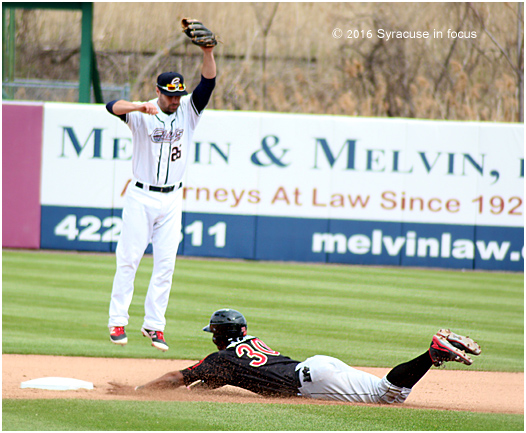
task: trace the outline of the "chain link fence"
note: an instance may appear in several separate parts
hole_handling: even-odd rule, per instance
[[[37,80],[15,80],[11,82],[6,81],[2,83],[2,96],[4,100],[46,101],[47,102],[78,102],[79,96],[79,86],[78,82],[53,81]],[[101,85],[104,103],[112,100],[119,99],[130,100],[130,86],[126,84],[123,86]],[[91,102],[94,103],[95,99],[92,90],[91,95]]]

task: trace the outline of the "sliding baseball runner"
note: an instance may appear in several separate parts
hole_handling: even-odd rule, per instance
[[[194,365],[182,370],[168,373],[144,385],[136,386],[135,392],[171,389],[186,385],[194,389],[212,389],[227,385],[240,387],[262,395],[291,397],[296,396],[318,399],[365,403],[401,403],[405,402],[414,386],[427,372],[433,366],[439,366],[446,362],[456,362],[471,365],[473,361],[470,355],[478,356],[481,352],[480,346],[470,338],[459,335],[447,329],[441,329],[432,337],[430,347],[419,356],[407,362],[396,365],[383,379],[350,366],[336,358],[323,355],[315,355],[302,362],[290,358],[272,349],[257,337],[248,335],[246,318],[239,312],[231,309],[222,309],[213,313],[209,323],[203,330],[212,333],[212,339],[218,350]],[[113,383],[112,393],[132,393],[133,388]]]

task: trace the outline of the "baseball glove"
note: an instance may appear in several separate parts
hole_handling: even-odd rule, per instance
[[[217,40],[215,34],[204,26],[200,21],[188,18],[184,18],[181,22],[184,33],[190,38],[192,43],[201,47],[212,47],[217,45]]]

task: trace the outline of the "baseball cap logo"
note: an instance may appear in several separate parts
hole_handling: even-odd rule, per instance
[[[175,91],[177,90],[181,91],[185,89],[185,85],[180,83],[180,79],[179,77],[175,77],[172,81],[171,83],[167,84],[166,88],[170,91]]]
[[[171,94],[175,92],[181,92],[186,95],[186,87],[183,78],[178,74],[171,72],[167,73],[164,73],[159,76],[157,82],[157,88],[164,90],[167,94]]]

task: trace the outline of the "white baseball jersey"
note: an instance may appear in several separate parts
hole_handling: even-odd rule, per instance
[[[147,114],[136,111],[126,114],[126,122],[133,133],[133,155],[132,164],[133,176],[142,183],[159,186],[176,185],[182,181],[186,166],[191,142],[196,127],[201,116],[192,104],[191,94],[181,97],[180,105],[175,113],[168,115],[161,111],[157,99],[150,100],[158,109],[158,113],[154,115]]]
[[[136,111],[126,114],[126,122],[132,131],[133,139],[133,156],[132,161],[134,181],[128,189],[123,210],[123,221],[121,233],[116,251],[117,269],[114,280],[110,309],[109,327],[127,325],[129,317],[128,311],[132,300],[135,274],[148,243],[152,241],[154,266],[145,301],[145,313],[143,328],[150,330],[163,331],[166,323],[165,314],[167,308],[181,230],[182,200],[182,188],[179,187],[184,175],[190,146],[194,131],[200,117],[192,102],[191,95],[186,95],[180,99],[180,105],[175,113],[168,115],[161,111],[156,98],[149,101],[157,106],[159,112],[155,115],[146,114]],[[163,193],[149,190],[149,185],[158,186],[176,186],[172,191]]]
[[[154,115],[133,111],[125,115],[116,115],[112,108],[116,101],[109,102],[106,107],[108,111],[126,122],[132,132],[133,147],[132,167],[134,179],[127,190],[122,215],[122,228],[116,251],[117,267],[114,279],[109,311],[109,327],[119,327],[128,325],[129,309],[133,296],[135,275],[145,250],[151,241],[153,248],[153,269],[144,304],[145,310],[143,329],[151,331],[164,331],[166,323],[165,314],[167,310],[178,246],[181,238],[181,227],[183,200],[182,181],[185,171],[193,135],[200,118],[200,114],[208,102],[215,85],[215,78],[207,79],[202,76],[201,81],[191,94],[182,96],[176,112],[169,115],[162,112],[159,106],[157,98],[149,101],[157,107],[158,113]]]

